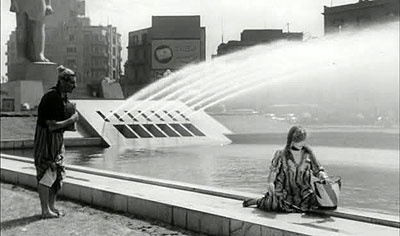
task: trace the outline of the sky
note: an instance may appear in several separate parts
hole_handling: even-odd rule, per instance
[[[286,32],[302,32],[307,36],[319,37],[323,36],[323,6],[334,6],[358,2],[356,0],[243,0],[130,0],[86,0],[86,15],[91,18],[91,25],[103,25],[112,24],[122,36],[122,63],[125,63],[127,55],[128,32],[151,27],[151,16],[158,15],[201,15],[201,26],[206,27],[206,49],[207,59],[216,53],[217,47],[222,41],[239,40],[241,32],[245,29],[281,29]],[[15,28],[15,13],[9,12],[10,0],[1,0],[1,75],[6,75],[6,44],[10,34]]]

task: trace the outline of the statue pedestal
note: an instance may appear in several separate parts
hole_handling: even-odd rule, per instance
[[[39,103],[41,98],[46,91],[51,87],[55,86],[57,82],[57,78],[58,74],[57,69],[57,64],[50,62],[25,62],[21,63],[16,63],[9,67],[9,71],[8,72],[10,80],[8,83],[4,84],[6,92],[9,92],[9,96],[14,97],[14,107],[15,111],[20,111],[23,105],[28,104],[31,109],[34,109]]]
[[[29,62],[27,63],[21,63],[16,65],[16,80],[42,81],[44,91],[51,87],[56,85],[57,81],[57,64],[50,62]]]

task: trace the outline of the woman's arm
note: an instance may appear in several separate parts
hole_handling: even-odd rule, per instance
[[[326,174],[324,169],[322,165],[320,164],[312,150],[311,147],[307,146],[305,147],[307,154],[308,152],[311,164],[311,169],[313,173],[313,175],[322,179],[326,179],[327,178],[327,174]]]
[[[267,182],[270,183],[274,183],[274,182],[279,171],[279,169],[281,165],[281,151],[276,151],[273,158],[271,162],[269,176],[268,174]]]

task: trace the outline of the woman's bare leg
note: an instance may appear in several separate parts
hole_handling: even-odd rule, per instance
[[[257,205],[257,200],[259,199],[255,199],[256,198],[252,199],[247,199],[243,201],[243,207],[249,207],[255,205]]]

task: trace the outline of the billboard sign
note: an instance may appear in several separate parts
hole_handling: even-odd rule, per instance
[[[191,40],[168,39],[164,40],[152,40],[152,69],[178,69],[188,64],[200,61],[200,40]]]

